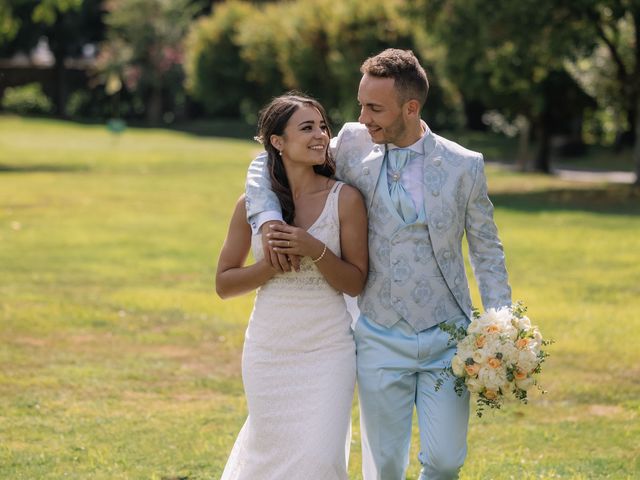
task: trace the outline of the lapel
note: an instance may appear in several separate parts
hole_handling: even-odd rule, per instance
[[[442,209],[442,198],[441,191],[444,185],[445,176],[442,166],[442,160],[441,151],[435,136],[430,130],[424,137],[423,144],[424,158],[422,176],[422,181],[424,204],[426,216],[426,221],[429,226],[429,232],[435,230],[434,219],[440,218]]]
[[[367,204],[367,209],[371,208],[376,189],[381,172],[381,168],[383,163],[386,148],[376,144],[362,162],[362,181],[366,187],[366,191],[370,191],[368,206]]]

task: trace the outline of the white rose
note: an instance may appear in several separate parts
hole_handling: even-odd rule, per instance
[[[513,364],[517,362],[519,352],[513,343],[508,342],[502,345],[501,352],[503,355],[503,361],[509,365]]]
[[[470,334],[477,334],[481,332],[483,328],[483,325],[476,319],[474,319],[467,328],[467,333]]]
[[[466,384],[469,391],[473,393],[478,393],[482,391],[483,389],[482,383],[476,378],[469,378],[466,380]]]
[[[520,389],[524,390],[528,390],[535,384],[535,380],[531,377],[528,377],[521,380],[516,380],[515,385]]]
[[[478,349],[473,352],[472,357],[475,363],[482,364],[486,363],[487,358],[487,354],[485,350],[486,349]]]
[[[516,363],[521,370],[526,372],[530,372],[538,366],[539,360],[534,352],[528,349],[526,349],[519,352]]]
[[[478,374],[478,378],[486,388],[493,390],[498,390],[506,381],[506,374],[502,368],[495,369],[487,367],[482,367]]]
[[[515,341],[518,336],[518,329],[517,329],[510,324],[504,329],[505,336],[512,342]]]
[[[464,366],[465,364],[463,360],[457,355],[455,355],[452,360],[451,365],[454,375],[460,377],[464,376]]]
[[[457,351],[457,355],[461,358],[462,361],[466,361],[466,359],[471,358],[473,354],[473,350],[469,345],[463,344],[459,344],[458,347]]]
[[[503,325],[511,325],[512,314],[509,308],[507,307],[502,307],[495,312],[495,316],[500,324]]]
[[[518,319],[518,328],[521,330],[527,330],[532,327],[531,326],[531,322],[529,318],[525,316],[522,316],[524,317]]]

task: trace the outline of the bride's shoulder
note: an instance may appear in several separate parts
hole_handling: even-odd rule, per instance
[[[345,183],[342,186],[340,190],[338,200],[340,217],[344,214],[348,215],[352,212],[356,212],[364,209],[364,200],[362,194],[357,188]]]

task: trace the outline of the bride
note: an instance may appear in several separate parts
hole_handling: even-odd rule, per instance
[[[249,415],[233,447],[221,480],[347,479],[348,438],[355,379],[355,348],[343,292],[356,297],[364,287],[368,269],[367,224],[365,205],[358,190],[333,179],[335,167],[329,148],[330,131],[324,109],[318,102],[305,96],[288,94],[275,99],[262,110],[258,127],[258,138],[265,147],[273,189],[277,194],[286,224],[271,225],[268,246],[280,254],[302,256],[299,270],[280,273],[265,258],[260,234],[254,235],[246,219],[244,195],[238,200],[218,262],[216,281],[216,291],[223,299],[259,288],[245,337],[242,361],[242,373]],[[251,247],[256,263],[243,266]]]

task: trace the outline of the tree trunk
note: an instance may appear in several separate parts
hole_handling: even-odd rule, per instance
[[[60,57],[56,51],[54,68],[55,76],[55,82],[56,86],[54,102],[57,115],[62,118],[66,118],[67,83],[66,80],[66,68],[64,64],[64,54],[60,55]]]
[[[466,127],[471,130],[480,131],[487,131],[487,125],[483,123],[482,117],[486,110],[484,106],[481,102],[474,100],[465,101],[463,103],[466,122]]]
[[[66,118],[67,86],[67,75],[65,63],[65,59],[67,55],[67,45],[65,41],[65,29],[61,15],[57,15],[55,23],[52,28],[52,36],[49,40],[49,44],[55,59],[54,69],[55,89],[54,101],[57,115],[62,118]]]
[[[633,156],[635,167],[635,175],[636,173],[635,186],[640,188],[640,95],[639,95],[636,102],[636,111],[635,134],[635,141],[633,151]]]
[[[550,144],[551,136],[549,130],[548,123],[541,118],[537,123],[536,129],[538,144],[538,148],[533,169],[538,172],[549,173],[551,172],[550,163]]]
[[[163,107],[162,102],[162,87],[158,85],[153,85],[151,88],[149,100],[147,108],[146,117],[149,124],[155,125],[159,125],[161,121]]]
[[[516,156],[516,168],[521,171],[526,171],[529,163],[530,151],[531,123],[528,118],[522,117],[522,121],[520,122],[518,140],[518,148]]]
[[[632,81],[635,88],[634,90],[635,102],[635,111],[636,115],[635,120],[635,133],[633,153],[633,157],[635,165],[635,174],[636,172],[635,186],[640,188],[640,85],[640,6],[636,5],[633,14],[635,33],[635,66]]]

